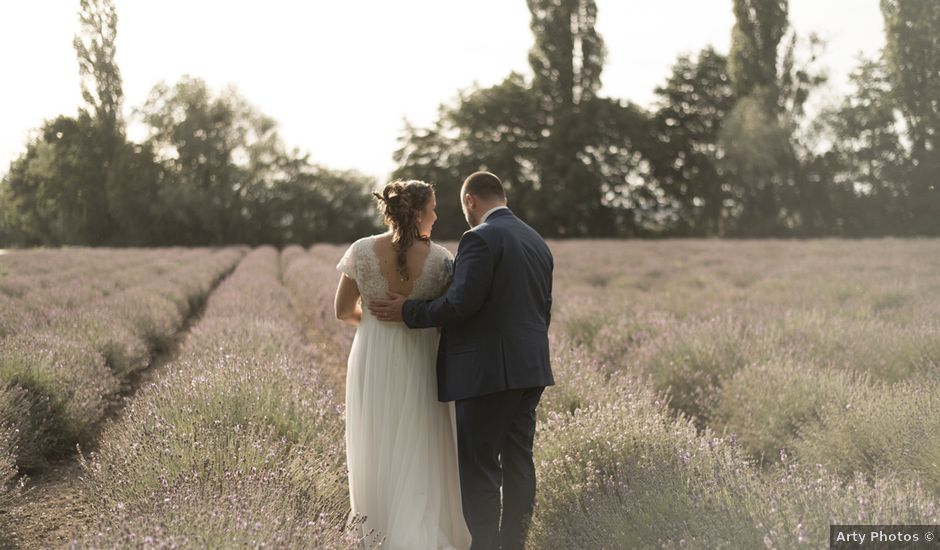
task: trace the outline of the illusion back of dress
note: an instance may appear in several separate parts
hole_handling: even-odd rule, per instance
[[[375,235],[358,240],[349,247],[337,267],[357,282],[363,303],[363,318],[369,315],[367,307],[371,299],[378,298],[386,298],[389,290],[389,284],[382,272],[379,258],[375,251],[376,240],[383,235]],[[430,299],[442,295],[448,286],[452,274],[453,256],[447,249],[433,242],[431,248],[420,271],[415,279],[409,299]]]

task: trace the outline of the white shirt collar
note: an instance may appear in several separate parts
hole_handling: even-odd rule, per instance
[[[480,223],[484,223],[486,220],[494,211],[502,209],[508,209],[508,206],[504,205],[502,205],[493,208],[487,211],[483,216]]]

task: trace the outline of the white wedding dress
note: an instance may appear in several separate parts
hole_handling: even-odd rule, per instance
[[[463,518],[457,464],[454,404],[439,402],[437,398],[436,359],[439,340],[438,329],[409,329],[405,324],[378,321],[367,309],[369,301],[375,297],[384,298],[389,287],[380,270],[379,261],[374,251],[377,235],[361,239],[352,244],[337,265],[338,269],[357,282],[363,302],[363,315],[351,347],[347,368],[346,401],[346,449],[352,514],[366,517],[360,531],[366,542],[382,540],[381,549],[398,550],[467,549],[470,545],[470,535]],[[454,256],[444,247],[433,243],[421,272],[415,280],[410,298],[434,298],[444,293],[450,281]]]

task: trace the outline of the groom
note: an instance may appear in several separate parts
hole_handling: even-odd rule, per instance
[[[433,300],[406,300],[402,295],[391,295],[389,300],[372,300],[370,311],[382,321],[402,320],[411,328],[443,327],[438,355],[437,372],[440,402],[455,401],[460,479],[464,517],[472,536],[472,550],[523,549],[533,508],[535,492],[535,471],[532,455],[537,406],[545,386],[554,384],[549,358],[548,329],[551,320],[553,256],[540,235],[508,210],[505,191],[498,177],[488,172],[475,172],[463,182],[460,199],[470,230],[462,235],[455,258],[453,281],[445,295]]]

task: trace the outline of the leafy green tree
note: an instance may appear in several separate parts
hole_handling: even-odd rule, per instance
[[[10,170],[4,179],[4,209],[8,210],[8,218],[16,229],[17,243],[31,245],[86,244],[90,241],[98,243],[95,220],[103,214],[99,200],[92,200],[84,193],[88,190],[83,184],[96,179],[100,174],[97,158],[89,154],[88,145],[94,138],[94,130],[87,117],[76,118],[61,116],[44,124],[38,135],[31,140],[25,153],[11,164]]]
[[[406,127],[395,156],[398,167],[393,177],[427,179],[439,185],[438,200],[444,221],[436,230],[453,237],[466,228],[460,214],[458,192],[461,180],[474,170],[486,169],[498,174],[507,186],[514,209],[539,230],[550,237],[629,234],[636,232],[638,204],[659,199],[652,193],[645,193],[639,175],[645,170],[638,148],[648,141],[647,115],[633,105],[597,96],[604,56],[603,42],[595,30],[596,6],[592,0],[530,0],[531,26],[536,39],[529,58],[534,73],[530,82],[515,72],[495,87],[473,89],[460,95],[456,104],[442,106],[438,120],[429,128]]]
[[[854,89],[837,108],[825,113],[822,122],[832,144],[829,153],[829,160],[833,173],[832,182],[833,193],[839,196],[838,213],[840,232],[849,235],[871,236],[889,234],[901,235],[914,233],[913,207],[910,189],[910,156],[905,144],[903,116],[895,101],[894,86],[883,59],[863,60],[850,77]]]
[[[788,28],[788,2],[784,0],[734,0],[733,7],[735,17],[728,63],[728,71],[737,101],[720,131],[721,148],[726,152],[721,167],[729,182],[731,212],[734,220],[730,234],[764,236],[785,234],[786,198],[792,179],[787,130],[780,119],[778,65],[779,46]]]
[[[606,53],[602,39],[596,30],[597,7],[593,0],[526,0],[532,18],[530,26],[534,36],[534,45],[529,54],[529,62],[534,74],[533,88],[541,100],[543,109],[551,115],[573,109],[577,105],[588,101],[596,96],[601,84],[600,78]]]
[[[718,169],[718,162],[722,153],[719,144],[720,127],[735,104],[735,98],[727,68],[727,58],[710,47],[701,51],[695,60],[688,56],[681,56],[677,61],[667,82],[656,90],[659,106],[652,123],[656,145],[647,149],[653,171],[655,183],[662,188],[674,206],[676,218],[672,233],[688,236],[720,236],[726,232],[727,204],[730,194]]]
[[[156,162],[154,153],[150,145],[124,142],[118,151],[114,162],[109,169],[106,189],[112,218],[115,225],[115,234],[110,244],[124,246],[143,246],[175,243],[161,239],[160,217],[165,212],[161,204],[160,187],[164,177],[160,164]]]
[[[161,166],[158,191],[158,242],[195,245],[239,243],[258,244],[263,243],[282,244],[297,242],[310,245],[316,240],[347,240],[374,228],[374,209],[369,202],[370,181],[359,174],[334,172],[312,165],[306,156],[287,152],[278,134],[275,122],[253,107],[232,87],[215,96],[203,80],[187,77],[174,85],[158,84],[139,113],[148,127],[149,137],[146,146],[154,151]]]
[[[4,180],[3,201],[7,222],[16,228],[10,237],[24,244],[82,244],[91,245],[120,244],[121,235],[111,214],[122,206],[113,203],[108,191],[116,186],[112,171],[125,149],[124,130],[120,112],[123,99],[120,74],[115,59],[115,48],[117,16],[111,0],[81,0],[79,6],[80,29],[74,40],[79,66],[83,104],[76,118],[61,116],[45,123],[37,136],[28,144],[26,153],[14,162]]]
[[[887,68],[896,85],[895,95],[906,121],[914,152],[919,155],[928,149],[939,150],[940,136],[940,103],[937,98],[940,87],[940,44],[937,39],[940,34],[940,4],[929,0],[881,0],[881,6],[885,21],[886,35],[886,56]]]
[[[788,0],[734,0],[733,7],[735,22],[732,32],[731,48],[728,59],[728,70],[734,89],[735,95],[740,98],[757,95],[770,106],[776,103],[778,84],[777,68],[779,45],[789,27],[788,12]]]
[[[121,74],[115,58],[118,17],[112,0],[80,0],[79,7],[80,32],[74,37],[73,44],[78,56],[81,92],[85,104],[81,109],[99,126],[101,145],[107,163],[124,140],[124,126],[122,118],[123,91]]]
[[[122,78],[116,61],[117,15],[113,0],[80,0],[78,14],[81,28],[73,41],[78,60],[82,95],[84,103],[79,112],[79,123],[89,129],[89,138],[80,154],[91,162],[92,169],[85,172],[85,177],[72,179],[72,185],[81,188],[76,191],[83,217],[81,240],[88,244],[112,244],[120,238],[112,214],[123,206],[119,204],[112,204],[108,192],[111,170],[124,150],[125,140],[121,110],[123,102]],[[113,179],[110,186],[114,187]]]
[[[793,165],[788,133],[773,113],[767,110],[765,101],[761,97],[748,96],[740,98],[720,129],[720,143],[725,155],[720,162],[720,171],[729,180],[730,210],[732,221],[728,235],[743,236],[784,236],[792,226],[793,220],[788,218],[788,206],[792,204],[793,175],[790,171]]]
[[[843,206],[853,214],[844,221],[845,232],[851,235],[870,235],[890,230],[891,220],[876,208],[863,208],[877,205],[890,197],[889,187],[898,182],[893,173],[900,165],[903,149],[892,100],[890,80],[881,61],[864,59],[849,77],[855,89],[843,99],[841,105],[824,113],[820,122],[830,134],[832,143],[829,153],[829,163],[833,172],[832,189],[844,188],[847,200]],[[905,191],[892,202],[903,203],[906,190],[898,189]],[[908,211],[904,207],[904,218]]]
[[[245,231],[248,205],[245,199],[250,187],[261,180],[260,175],[278,155],[278,144],[274,121],[258,112],[231,88],[214,97],[205,82],[199,79],[185,77],[172,87],[162,83],[155,86],[143,107],[138,112],[148,127],[149,137],[147,143],[157,155],[164,173],[160,191],[164,211],[161,216],[161,225],[167,233],[161,240],[196,245],[215,245],[231,242],[248,242],[251,238]]]
[[[378,226],[379,220],[370,193],[375,183],[372,179],[355,172],[339,172],[326,169],[312,163],[307,155],[300,155],[296,150],[289,153],[281,150],[275,157],[267,160],[265,167],[257,166],[252,172],[255,182],[249,186],[244,200],[248,207],[244,231],[250,244],[266,243],[281,246],[292,243],[308,246],[317,242],[344,242],[372,233]]]
[[[509,193],[512,208],[529,220],[539,216],[535,199],[537,182],[533,160],[539,146],[538,105],[533,102],[527,82],[520,74],[513,73],[500,84],[489,88],[476,88],[461,94],[454,105],[441,106],[438,119],[431,128],[418,128],[407,124],[394,157],[398,166],[392,175],[392,179],[418,179],[434,183],[436,190],[439,219],[435,226],[435,236],[451,239],[458,238],[467,228],[461,209],[459,193],[463,179],[476,170],[488,170],[500,176]]]
[[[54,168],[57,156],[55,141],[45,141],[46,136],[59,134],[59,130],[52,130],[53,126],[63,126],[75,120],[67,117],[60,117],[59,124],[54,121],[47,122],[39,136],[33,137],[27,145],[26,152],[12,162],[0,188],[0,204],[4,213],[5,232],[9,240],[6,244],[29,246],[56,243],[63,233],[63,226],[72,225],[60,219],[63,196],[57,184],[62,180],[55,177]]]
[[[940,72],[940,3],[929,0],[881,0],[881,7],[885,22],[886,39],[885,62],[894,85],[893,94],[906,126],[906,136],[910,141],[911,170],[909,190],[913,228],[919,234],[940,234],[940,159]]]
[[[788,31],[788,2],[784,0],[734,0],[735,23],[727,68],[737,100],[720,131],[720,145],[726,154],[719,166],[727,181],[733,222],[729,226],[728,235],[771,236],[824,234],[830,229],[832,213],[826,189],[811,148],[799,134],[805,119],[804,106],[812,91],[826,80],[825,73],[814,68],[822,43],[813,35],[809,41],[810,60],[797,62],[798,37],[793,32],[785,42]]]
[[[596,30],[597,9],[594,0],[528,0],[534,43],[529,55],[529,62],[533,72],[532,91],[537,101],[542,140],[536,160],[539,188],[543,191],[533,196],[540,211],[545,213],[539,226],[550,236],[582,236],[614,233],[613,219],[603,200],[602,184],[597,178],[598,167],[590,165],[594,159],[584,155],[586,147],[593,141],[597,119],[591,115],[597,112],[591,106],[601,85],[600,78],[606,53],[603,41]]]

